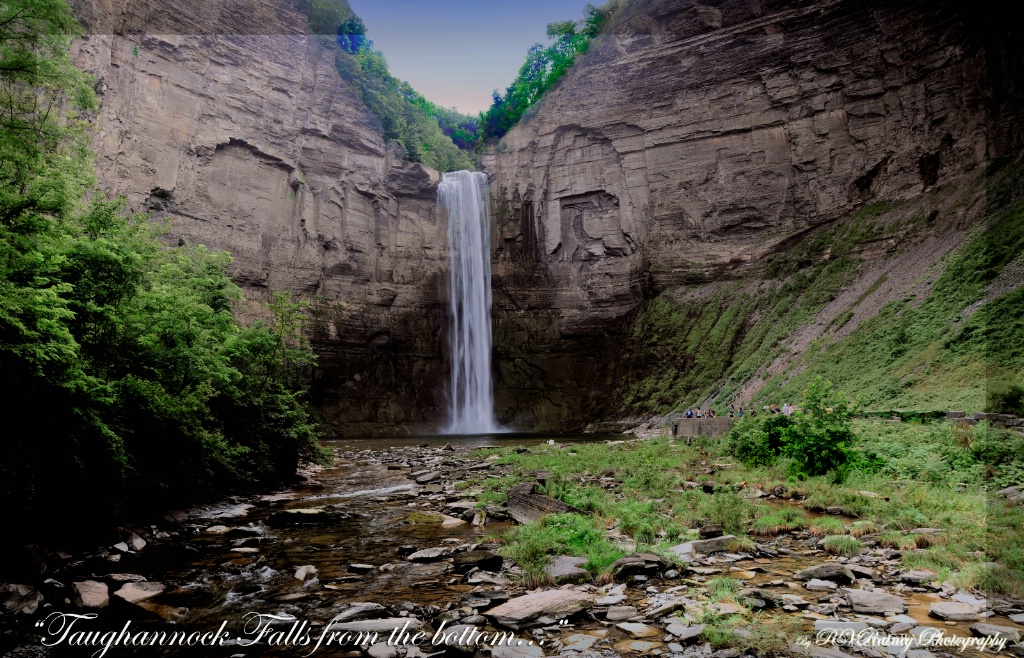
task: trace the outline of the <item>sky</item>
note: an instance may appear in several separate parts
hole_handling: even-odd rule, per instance
[[[490,107],[492,90],[503,91],[513,80],[524,60],[528,48],[538,42],[548,45],[545,28],[550,22],[582,19],[586,0],[362,0],[349,0],[350,5],[363,21],[376,49],[384,53],[392,75],[409,83],[429,100],[443,107],[454,107],[464,113],[475,114]]]

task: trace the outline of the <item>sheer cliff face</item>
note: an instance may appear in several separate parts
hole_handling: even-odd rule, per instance
[[[549,426],[570,426],[601,417],[618,370],[616,348],[632,311],[646,297],[683,284],[723,279],[750,272],[762,257],[798,238],[803,231],[847,215],[874,199],[903,200],[972,172],[1016,142],[1012,128],[992,129],[1000,100],[992,62],[1000,58],[950,2],[784,2],[733,0],[703,4],[682,0],[631,2],[614,18],[610,33],[595,42],[587,56],[485,159],[497,210],[495,294],[499,414]]]
[[[101,104],[95,140],[101,184],[107,193],[125,195],[132,209],[172,219],[171,237],[233,253],[233,274],[246,293],[245,312],[259,318],[271,290],[287,290],[314,302],[312,340],[320,358],[312,394],[327,416],[352,431],[385,429],[396,423],[437,422],[443,385],[439,335],[443,316],[438,300],[445,288],[445,231],[434,208],[438,172],[392,158],[386,150],[371,114],[334,70],[334,55],[307,34],[302,2],[286,0],[259,2],[176,2],[172,13],[162,1],[77,0],[75,9],[89,35],[76,43],[76,60],[96,77]]]

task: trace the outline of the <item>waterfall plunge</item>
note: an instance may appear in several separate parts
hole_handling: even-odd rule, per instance
[[[438,199],[448,218],[448,244],[450,255],[450,304],[451,320],[450,345],[452,365],[449,423],[444,432],[451,434],[491,433],[501,431],[494,416],[491,374],[491,314],[490,228],[489,195],[486,176],[481,173],[460,171],[444,174],[438,189]]]

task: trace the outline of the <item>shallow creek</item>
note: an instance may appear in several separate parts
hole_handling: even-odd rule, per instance
[[[165,591],[136,604],[137,608],[111,606],[109,613],[160,628],[215,629],[226,621],[233,637],[242,636],[247,613],[289,615],[317,629],[355,602],[379,603],[389,609],[376,617],[409,616],[436,628],[436,619],[448,609],[453,625],[489,608],[460,609],[470,592],[502,590],[511,599],[526,593],[508,573],[476,580],[453,571],[450,560],[415,562],[405,559],[410,552],[440,546],[463,552],[512,525],[509,520],[478,526],[458,521],[444,525],[408,522],[410,515],[418,511],[438,512],[461,497],[473,501],[473,491],[460,491],[454,483],[488,467],[465,456],[470,448],[499,444],[528,445],[546,441],[548,437],[491,437],[459,441],[457,450],[441,449],[449,438],[332,441],[337,457],[333,467],[313,473],[305,484],[290,489],[191,510],[174,533],[157,532],[142,550],[96,557],[79,565],[81,576],[108,580],[114,572],[137,574],[166,586]],[[673,596],[688,597],[688,590],[720,575],[739,579],[744,587],[762,587],[825,604],[838,594],[807,590],[792,579],[796,571],[830,560],[805,534],[794,533],[763,541],[781,550],[777,557],[718,554],[703,557],[695,570],[680,569],[675,578],[628,579],[620,605],[637,607],[636,621],[652,624],[673,612],[644,617]],[[667,632],[640,638],[604,619],[599,607],[563,626],[549,624],[543,632],[531,627],[516,633],[522,638],[545,641],[544,654],[555,655],[579,642],[578,635],[597,635],[598,641],[583,655],[654,654],[707,655],[691,642],[683,654]],[[929,617],[928,608],[940,595],[925,591],[904,594],[908,614],[918,625],[942,629],[947,635],[970,636],[969,622],[950,624]],[[202,655],[307,655],[309,650],[293,644],[252,647],[231,643]],[[277,520],[285,511],[328,509],[332,519],[308,524],[283,524]],[[815,621],[833,617],[803,608],[790,610],[810,633]],[[435,481],[419,485],[408,476],[425,468],[445,472]],[[359,650],[321,647],[314,655],[361,655]],[[613,584],[594,594],[599,598],[611,592]],[[494,629],[478,616],[480,630]],[[999,625],[1021,627],[1002,617]],[[304,578],[296,575],[299,568],[307,568]]]

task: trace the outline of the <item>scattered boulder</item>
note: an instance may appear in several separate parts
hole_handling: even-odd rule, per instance
[[[547,590],[515,598],[484,613],[496,623],[516,630],[543,616],[556,620],[572,615],[593,605],[593,598],[584,592],[571,589],[565,590]]]
[[[854,573],[844,565],[837,562],[828,562],[809,567],[794,574],[794,579],[800,581],[808,581],[813,579],[826,580],[847,584],[852,584],[856,582],[856,577]]]
[[[811,579],[803,586],[809,591],[835,591],[837,588],[837,584],[831,581],[816,579]]]
[[[324,507],[314,507],[312,508],[304,508],[281,510],[270,515],[266,521],[267,525],[274,527],[282,527],[298,525],[324,525],[346,519],[346,515],[335,510],[330,510]]]
[[[591,574],[582,566],[587,563],[587,558],[581,557],[560,556],[553,559],[545,568],[545,574],[554,582],[559,584],[566,583],[580,584],[591,580]]]
[[[72,583],[72,588],[74,592],[74,602],[78,607],[87,608],[105,608],[109,603],[109,593],[108,586],[104,583],[91,580]]]
[[[971,604],[952,601],[946,602],[935,602],[930,605],[929,610],[929,615],[938,619],[945,621],[977,621],[979,618],[977,609]]]
[[[145,582],[136,582],[126,583],[115,592],[114,595],[130,603],[136,603],[153,597],[163,592],[167,588],[163,583],[147,581]]]
[[[536,521],[548,514],[572,513],[585,514],[584,512],[555,499],[547,496],[534,493],[537,487],[537,482],[527,482],[516,485],[510,489],[507,495],[507,504],[508,512],[518,523],[528,523]]]
[[[610,572],[619,577],[623,577],[639,575],[652,576],[657,574],[670,563],[662,556],[649,552],[642,553],[633,553],[618,559],[610,565]]]
[[[446,547],[435,547],[417,551],[407,556],[407,560],[414,562],[434,562],[442,559],[448,556],[453,550]]]
[[[938,574],[932,571],[926,570],[916,570],[903,573],[899,578],[905,583],[917,585],[928,583],[933,581],[938,578]]]
[[[735,540],[735,536],[731,535],[723,535],[716,537],[702,540],[698,540],[687,542],[671,547],[669,551],[682,557],[720,552],[726,551],[730,543]]]
[[[637,639],[648,639],[662,636],[665,632],[655,627],[640,623],[620,623],[615,626]]]
[[[369,619],[336,623],[331,626],[331,630],[340,632],[363,633],[376,633],[385,635],[408,624],[407,629],[411,631],[421,630],[423,624],[416,617],[401,617],[374,619]]]
[[[638,615],[639,610],[635,607],[630,605],[624,606],[612,606],[608,608],[605,619],[609,621],[622,621]]]
[[[714,523],[708,523],[699,528],[698,532],[701,539],[710,539],[720,537],[724,534],[722,526]]]
[[[1015,643],[1020,642],[1022,635],[1019,629],[1012,627],[987,623],[975,623],[970,628],[973,635],[980,637],[988,637],[1005,638],[1009,641]]]
[[[318,569],[313,565],[304,565],[299,567],[298,567],[294,573],[295,578],[303,582],[309,581],[318,576]]]
[[[37,611],[44,597],[37,589],[29,585],[19,584],[0,584],[0,596],[6,595],[3,599],[4,609],[13,613],[31,615]]]
[[[847,602],[852,608],[854,612],[869,614],[904,614],[908,608],[902,598],[879,590],[873,591],[852,589],[847,591]]]
[[[346,608],[334,616],[334,620],[338,622],[355,621],[353,620],[378,617],[387,610],[380,604],[368,602],[354,602],[349,604]]]
[[[673,621],[667,626],[666,631],[676,637],[678,641],[684,641],[698,637],[703,631],[706,625],[696,625],[688,626],[678,619]]]
[[[479,550],[454,555],[454,567],[456,572],[461,573],[466,573],[474,568],[494,572],[500,571],[503,564],[503,559],[501,555],[491,551]]]

